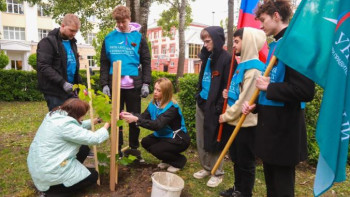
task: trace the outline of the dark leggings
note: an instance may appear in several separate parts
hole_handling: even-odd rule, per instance
[[[90,175],[81,181],[69,187],[65,187],[63,184],[55,185],[51,186],[48,191],[45,192],[46,196],[71,196],[75,194],[76,192],[89,187],[90,186],[97,183],[98,175],[97,170],[88,168],[88,169],[91,173]],[[82,163],[83,163],[89,153],[90,149],[88,146],[84,145],[83,144],[80,148],[79,152],[77,154],[77,160]]]

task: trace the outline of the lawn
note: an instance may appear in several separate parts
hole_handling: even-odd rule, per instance
[[[38,196],[27,169],[26,160],[30,143],[34,137],[35,133],[47,111],[46,102],[0,102],[0,131],[1,135],[0,140],[0,196]],[[216,188],[209,188],[205,185],[208,178],[201,180],[197,180],[192,177],[193,173],[200,169],[199,161],[197,153],[194,147],[190,147],[185,153],[187,155],[188,161],[184,169],[177,174],[185,180],[185,191],[188,196],[218,196],[219,191],[229,188],[233,185],[233,176],[232,163],[227,159],[224,165],[225,175],[223,183]],[[312,189],[315,171],[315,168],[306,164],[302,164],[297,167],[296,182],[296,196],[312,196]],[[259,164],[256,171],[256,179],[254,191],[254,196],[265,196],[266,192],[262,166]],[[350,196],[350,183],[348,179],[346,182],[337,184],[330,189],[324,196]],[[152,166],[156,166],[159,161],[151,155],[141,148],[142,154],[146,162]],[[133,181],[138,178],[137,169],[130,167],[128,172],[130,175],[124,182]],[[94,189],[78,196],[99,196],[99,190]],[[110,149],[108,142],[98,146],[98,150],[108,153]],[[115,196],[115,194],[108,191],[108,183],[103,182],[104,190],[103,195]],[[143,129],[142,128],[141,137],[148,135],[151,132]],[[144,110],[149,100],[143,100],[142,109]],[[127,138],[123,142],[128,143]],[[128,132],[124,132],[126,137]]]

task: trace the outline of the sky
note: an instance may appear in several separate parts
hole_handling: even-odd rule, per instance
[[[192,10],[192,14],[193,22],[197,22],[202,23],[208,25],[213,25],[213,21],[214,21],[214,25],[220,25],[220,20],[225,20],[223,19],[227,18],[228,13],[227,6],[227,0],[197,0],[194,2],[190,2]],[[166,6],[157,4],[158,3],[153,3],[150,8],[149,23],[150,24],[156,19],[160,19],[160,13],[167,8]]]

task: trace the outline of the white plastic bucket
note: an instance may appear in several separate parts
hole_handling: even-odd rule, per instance
[[[152,175],[152,188],[151,197],[180,197],[182,190],[184,187],[184,180],[180,177],[172,173],[166,172],[154,172]]]

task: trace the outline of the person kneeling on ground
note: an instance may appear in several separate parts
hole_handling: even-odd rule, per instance
[[[153,155],[162,161],[158,166],[159,168],[163,169],[167,168],[167,171],[174,173],[184,167],[187,160],[185,156],[179,153],[184,151],[189,147],[190,139],[186,129],[184,119],[180,107],[172,97],[173,93],[173,86],[170,80],[166,78],[160,78],[155,82],[153,99],[149,104],[146,110],[141,115],[133,114],[126,112],[121,112],[121,118],[125,120],[129,123],[135,122],[139,126],[143,127],[147,129],[154,130],[154,132],[142,139],[141,143],[144,148]]]
[[[71,195],[78,190],[88,188],[88,186],[95,184],[98,178],[98,172],[94,169],[87,169],[83,164],[90,150],[88,146],[80,146],[83,145],[90,145],[99,144],[110,138],[107,129],[111,126],[107,122],[103,127],[94,132],[90,131],[91,124],[91,120],[82,121],[84,117],[89,109],[89,104],[76,98],[72,98],[64,102],[63,105],[57,107],[47,114],[36,134],[33,141],[30,146],[27,162],[30,174],[37,189],[43,192],[47,195],[52,195],[59,194],[60,196]],[[94,124],[100,122],[99,119],[94,119]]]

